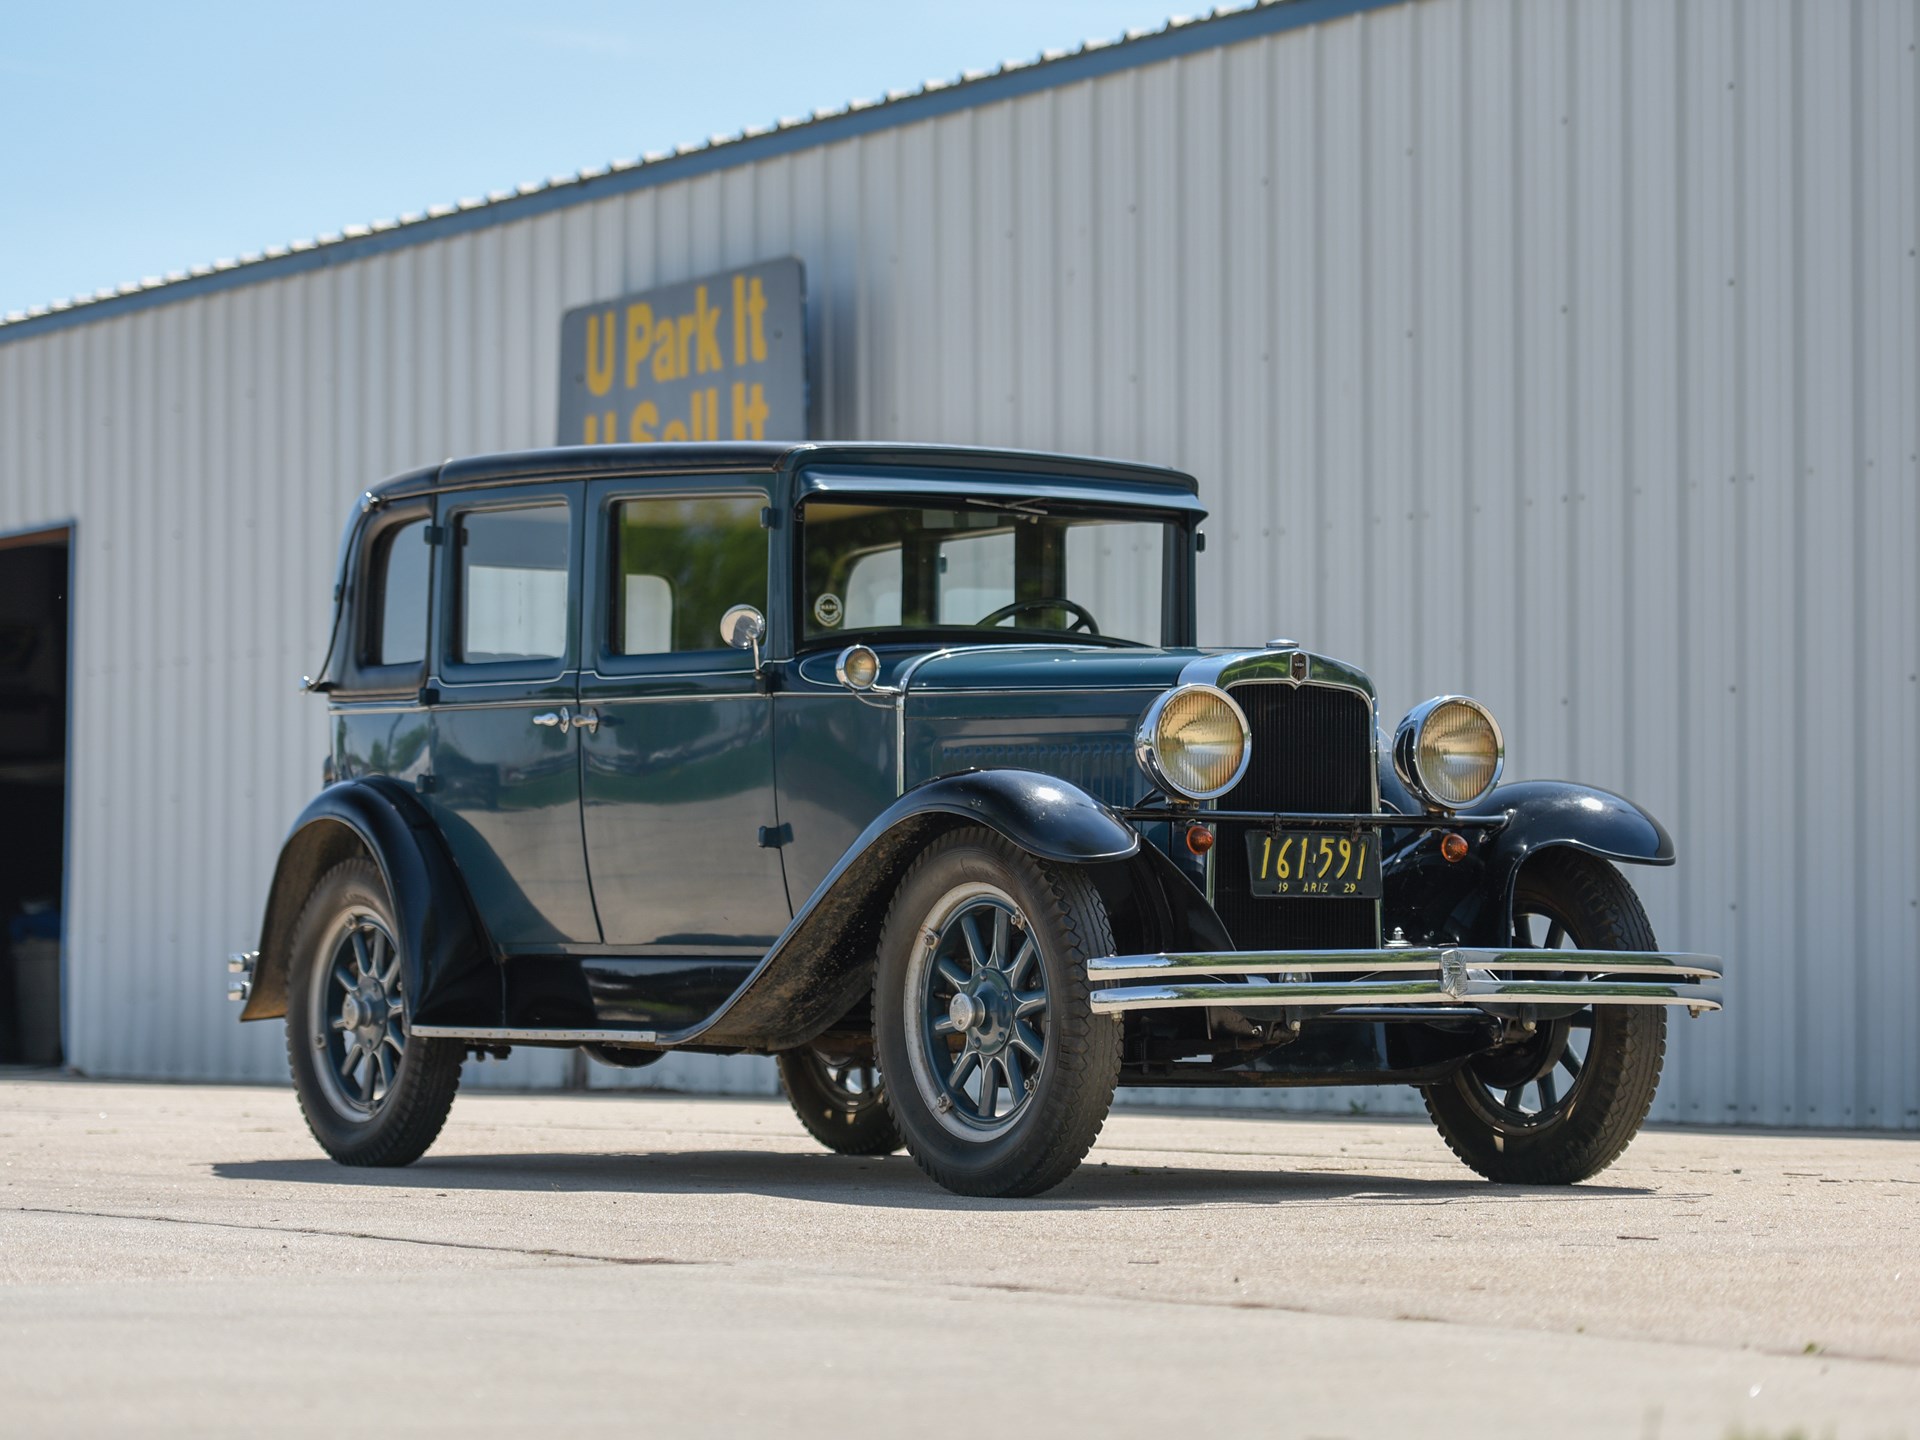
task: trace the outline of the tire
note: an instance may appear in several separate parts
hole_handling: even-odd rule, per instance
[[[885,1081],[872,1057],[825,1055],[810,1046],[778,1054],[777,1061],[784,1090],[804,1128],[827,1149],[848,1156],[879,1156],[893,1153],[902,1146],[901,1134],[888,1105]]]
[[[371,861],[357,857],[333,866],[317,883],[293,926],[286,1033],[289,1062],[298,1099],[309,1128],[328,1155],[341,1164],[360,1166],[403,1166],[419,1159],[440,1132],[457,1091],[464,1051],[458,1041],[413,1038],[406,1033],[404,966],[396,941],[399,931],[382,877]]]
[[[983,829],[966,827],[933,841],[903,877],[883,928],[876,967],[873,1014],[880,1067],[889,1080],[889,1102],[909,1152],[931,1179],[959,1195],[1025,1197],[1047,1191],[1070,1175],[1095,1141],[1113,1100],[1120,1064],[1120,1026],[1090,1010],[1087,959],[1114,953],[1106,907],[1084,871],[1037,860]]]
[[[1651,1107],[1664,1061],[1666,1013],[1654,1005],[1602,1005],[1541,1025],[1529,1040],[1475,1057],[1449,1079],[1422,1090],[1429,1115],[1455,1155],[1481,1175],[1507,1184],[1563,1185],[1589,1179],[1617,1159],[1637,1133]],[[1634,891],[1612,864],[1571,850],[1550,850],[1521,870],[1514,909],[1527,941],[1538,946],[1543,920],[1547,949],[1568,941],[1577,948],[1630,951],[1657,949],[1652,927]],[[1539,1103],[1528,1107],[1529,1089]]]

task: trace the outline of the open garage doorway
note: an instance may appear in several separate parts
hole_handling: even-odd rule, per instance
[[[62,528],[0,537],[0,1064],[56,1066],[62,1062],[62,953],[66,818],[71,530]]]

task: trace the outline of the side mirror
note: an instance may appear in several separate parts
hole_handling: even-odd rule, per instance
[[[720,632],[724,643],[731,648],[752,650],[755,674],[761,670],[760,645],[766,634],[766,622],[760,611],[751,605],[741,604],[729,608],[723,615],[720,622]]]

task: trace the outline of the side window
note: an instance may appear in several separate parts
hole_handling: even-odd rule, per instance
[[[613,581],[609,634],[615,655],[643,655],[721,649],[719,622],[727,608],[742,603],[765,609],[768,590],[768,540],[759,520],[765,497],[755,495],[627,500],[616,504],[612,513]]]
[[[567,654],[568,606],[569,510],[562,502],[470,513],[459,516],[457,539],[459,559],[458,659],[470,663],[563,658]]]
[[[422,517],[391,528],[378,537],[373,549],[366,592],[366,640],[363,663],[368,667],[417,666],[425,660],[427,637],[427,602],[431,552],[426,542],[427,520]]]

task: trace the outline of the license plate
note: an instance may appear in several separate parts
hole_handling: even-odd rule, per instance
[[[1246,835],[1251,893],[1256,896],[1294,898],[1379,898],[1382,893],[1377,836],[1371,833],[1356,836],[1325,831],[1282,831],[1253,832]]]

